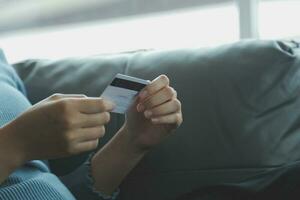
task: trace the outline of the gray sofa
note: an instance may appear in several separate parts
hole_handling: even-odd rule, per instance
[[[279,198],[287,193],[285,187],[289,189],[288,197],[294,198],[296,190],[294,186],[300,178],[297,172],[300,156],[300,56],[297,48],[292,45],[275,41],[244,41],[214,48],[198,49],[187,49],[167,51],[141,51],[124,53],[113,55],[100,55],[83,58],[71,58],[59,60],[43,60],[31,59],[13,65],[24,81],[31,102],[35,103],[54,93],[83,93],[90,96],[99,96],[117,72],[146,79],[152,79],[161,74],[166,74],[170,77],[171,83],[178,91],[179,98],[183,104],[184,123],[171,137],[146,156],[142,161],[124,181],[121,186],[121,198],[127,200],[163,200],[180,198],[187,199],[203,199],[210,194],[221,200],[221,196],[240,195],[249,195],[256,198],[258,194],[264,195],[275,194],[273,199]],[[55,174],[62,175],[69,173],[85,160],[87,153],[76,157],[49,161]],[[121,125],[124,117],[113,113],[112,122],[108,125],[106,137],[100,142],[100,148],[108,141]],[[224,188],[229,188],[229,194],[223,194]],[[289,174],[290,170],[296,173]],[[216,197],[219,192],[220,196]]]

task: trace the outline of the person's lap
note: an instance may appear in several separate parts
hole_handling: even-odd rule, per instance
[[[0,127],[7,123],[15,118],[30,107],[31,105],[25,96],[25,93],[23,84],[16,73],[5,61],[1,52],[0,53]]]
[[[7,83],[0,80],[0,95],[1,93],[0,100],[0,126],[2,126],[14,119],[23,112],[28,109],[31,105],[23,94],[15,88]]]

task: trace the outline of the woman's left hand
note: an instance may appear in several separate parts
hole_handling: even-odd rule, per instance
[[[141,91],[137,97],[134,104],[128,111],[126,115],[126,119],[125,123],[123,127],[130,136],[130,140],[137,148],[137,150],[147,151],[168,137],[173,130],[180,126],[183,121],[182,113],[181,108],[181,102],[177,98],[177,93],[169,84],[169,78],[165,75],[161,75],[154,80]]]
[[[181,104],[177,97],[176,91],[171,87],[169,85],[169,80],[167,76],[161,75],[143,89],[136,98],[134,103],[126,113],[126,119],[124,125],[112,139],[102,148],[96,153],[92,159],[92,175],[95,181],[95,188],[105,194],[111,195],[126,176],[136,165],[151,148],[158,144],[170,135],[171,132],[179,126],[182,122]]]

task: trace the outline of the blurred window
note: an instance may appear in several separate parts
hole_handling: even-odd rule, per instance
[[[299,24],[300,14],[300,0],[280,0],[266,1],[260,1],[259,10],[259,27],[260,37],[264,39],[269,39],[290,38],[294,37],[295,38],[300,37],[300,28]]]
[[[85,56],[104,53],[111,53],[144,49],[188,48],[218,45],[248,38],[278,39],[290,37],[296,38],[300,36],[300,29],[297,22],[300,17],[300,0],[42,0],[0,0],[0,48],[4,49],[10,62],[14,62],[29,58],[50,58],[54,59],[71,56]]]
[[[239,36],[238,23],[238,14],[234,3],[227,3],[216,6],[208,6],[182,9],[136,16],[130,16],[108,20],[103,20],[74,24],[63,25],[59,26],[29,29],[25,30],[11,31],[6,33],[0,37],[0,44],[5,50],[10,61],[14,62],[28,58],[59,58],[69,56],[84,56],[103,53],[109,53],[127,51],[132,51],[140,49],[155,49],[186,48],[208,46],[231,42],[238,40]]]

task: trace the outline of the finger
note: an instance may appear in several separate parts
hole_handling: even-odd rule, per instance
[[[138,104],[137,109],[140,112],[144,111],[146,109],[150,109],[157,106],[162,104],[170,100],[175,97],[176,93],[176,91],[172,88],[168,86],[159,91],[152,96],[151,96],[143,102]]]
[[[96,140],[84,142],[77,144],[76,150],[78,153],[83,152],[90,151],[96,149],[98,146],[99,141],[98,139]]]
[[[108,112],[114,109],[115,105],[113,102],[101,98],[97,98],[89,97],[90,98],[78,99],[73,99],[78,106],[78,108],[81,113],[88,114],[94,114],[104,112]]]
[[[174,113],[174,114],[163,116],[155,118],[151,118],[152,123],[155,124],[167,124],[174,125],[174,127],[179,127],[182,122],[183,121],[181,113]]]
[[[167,102],[163,104],[153,108],[145,111],[144,114],[146,118],[154,118],[159,116],[168,115],[172,113],[177,113],[181,108],[181,104],[179,100],[178,99],[174,99],[172,100]]]
[[[51,100],[53,100],[53,101],[62,99],[67,98],[87,98],[87,96],[83,94],[65,94],[57,93],[52,95],[48,98]]]
[[[110,121],[110,113],[108,112],[103,112],[101,113],[93,114],[89,114],[81,115],[80,124],[81,122],[80,127],[84,128],[88,128],[102,126],[106,124]]]
[[[139,97],[141,101],[145,99],[149,96],[150,96],[163,88],[169,85],[169,78],[165,75],[161,75],[155,79],[140,92]]]
[[[105,134],[105,127],[103,126],[97,126],[99,127],[85,128],[81,129],[77,134],[79,135],[78,141],[81,142],[91,141],[96,140],[102,138]]]

